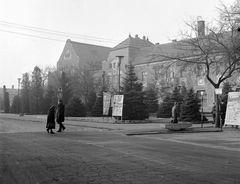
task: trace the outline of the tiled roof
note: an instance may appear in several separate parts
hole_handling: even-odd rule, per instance
[[[81,58],[83,58],[84,62],[88,62],[92,61],[95,62],[102,61],[106,61],[111,48],[110,47],[106,47],[102,46],[88,44],[76,42],[69,40],[73,47],[73,48],[77,55]]]
[[[129,37],[120,43],[111,50],[123,49],[122,48],[130,47],[141,48],[153,46],[154,44],[149,41],[146,39],[142,39],[136,36],[135,38],[134,38],[130,36]]]
[[[197,55],[197,52],[193,52],[193,49],[183,43],[185,42],[175,41],[177,42],[173,42],[159,45],[155,45],[151,47],[143,48],[140,49],[137,53],[135,58],[133,62],[134,65],[151,63],[155,62],[164,61],[171,59],[171,58],[185,56],[183,57]]]

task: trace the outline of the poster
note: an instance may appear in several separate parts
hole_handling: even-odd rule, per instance
[[[114,95],[113,102],[113,110],[112,115],[115,116],[122,116],[123,106],[123,97],[125,96],[121,95]]]
[[[228,99],[227,108],[226,112],[225,125],[240,125],[240,92],[229,92],[228,95]]]
[[[109,111],[110,104],[111,98],[111,94],[105,93],[103,91],[103,115],[108,115]]]

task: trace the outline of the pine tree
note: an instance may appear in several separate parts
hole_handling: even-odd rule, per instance
[[[100,92],[97,97],[97,100],[96,100],[91,112],[91,115],[94,117],[102,117],[103,115],[103,92],[106,92],[107,90],[105,86],[103,86],[102,90]]]
[[[199,121],[201,119],[201,115],[200,110],[199,112],[201,106],[199,96],[198,98],[197,93],[194,92],[193,88],[190,88],[187,93],[185,97],[184,98],[181,108],[180,119],[183,121]]]
[[[20,109],[18,108],[22,106],[21,105],[20,99],[18,95],[15,95],[13,99],[13,100],[10,110],[11,113],[18,113]]]
[[[151,88],[148,88],[146,92],[147,100],[148,109],[149,113],[156,113],[158,110],[158,95],[156,91],[153,87],[149,87]]]
[[[21,108],[23,113],[30,113],[30,86],[31,88],[30,84],[29,75],[30,74],[27,73],[23,74],[22,80],[21,91]]]
[[[85,107],[81,100],[77,97],[72,97],[69,101],[69,102],[66,106],[66,114],[65,112],[66,117],[85,117],[86,115]]]
[[[40,68],[36,66],[34,69],[34,71],[32,73],[31,92],[30,90],[30,110],[32,114],[37,114],[42,112],[43,98],[43,92],[42,81],[41,70]]]
[[[173,104],[172,106],[171,97],[170,95],[172,94],[167,94],[166,96],[161,103],[160,102],[159,108],[157,112],[157,117],[160,118],[170,118],[172,115],[171,111]]]
[[[6,89],[6,87],[4,84],[3,88],[3,92],[4,100],[3,98],[4,104],[3,102],[4,107],[4,111],[5,113],[9,113],[10,109],[10,105],[9,94]]]
[[[172,92],[171,99],[172,107],[174,104],[174,102],[179,102],[177,103],[181,104],[183,100],[182,98],[182,94],[181,96],[180,91],[178,87],[175,87]]]
[[[147,100],[146,95],[144,91],[142,91],[142,83],[140,83],[139,84],[137,75],[135,74],[134,67],[132,64],[130,64],[126,73],[126,75],[123,79],[123,93],[124,97],[123,108],[123,119],[126,120],[143,120],[149,117],[148,111]]]
[[[46,95],[45,93],[44,98],[43,102],[44,100],[43,111],[45,113],[47,113],[50,106],[52,105],[56,105],[57,101],[57,96],[56,94],[57,92],[52,85],[48,85],[46,91]]]

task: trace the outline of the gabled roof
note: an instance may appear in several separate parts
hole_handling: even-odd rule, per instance
[[[144,37],[143,39],[139,38],[136,34],[135,38],[134,38],[129,35],[129,37],[120,43],[111,50],[116,50],[129,47],[137,48],[141,48],[153,46],[154,44],[149,41],[149,40]]]
[[[184,45],[183,43],[177,42],[170,42],[172,43],[168,43],[159,45],[155,45],[151,47],[143,48],[142,48],[138,51],[134,60],[133,59],[133,63],[134,65],[152,63],[161,61],[165,61],[171,58],[174,58],[174,56],[178,56],[178,57],[182,55],[187,56],[187,55],[192,56],[197,53],[193,53],[192,49],[185,47],[185,49],[183,49]],[[181,43],[181,47],[180,49],[180,45]]]
[[[77,55],[85,61],[88,62],[93,61],[91,62],[106,61],[108,57],[108,55],[109,53],[111,48],[110,47],[106,47],[102,46],[88,44],[76,42],[70,40],[66,40],[71,43],[74,50]]]

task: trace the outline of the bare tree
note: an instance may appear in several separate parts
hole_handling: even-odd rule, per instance
[[[236,0],[234,4],[230,6],[225,5],[222,3],[218,9],[219,13],[219,17],[215,21],[215,27],[213,23],[204,25],[205,21],[199,21],[196,25],[196,21],[186,22],[187,31],[180,31],[181,40],[173,42],[171,51],[165,48],[160,45],[158,53],[152,56],[154,60],[160,58],[168,61],[166,68],[168,68],[176,64],[184,70],[190,68],[193,72],[200,71],[202,76],[205,76],[215,89],[220,87],[220,84],[239,73],[240,69],[240,35],[238,31],[240,20],[240,1]],[[218,96],[216,96],[217,100],[217,116],[216,127],[220,127],[219,108],[219,103]]]

